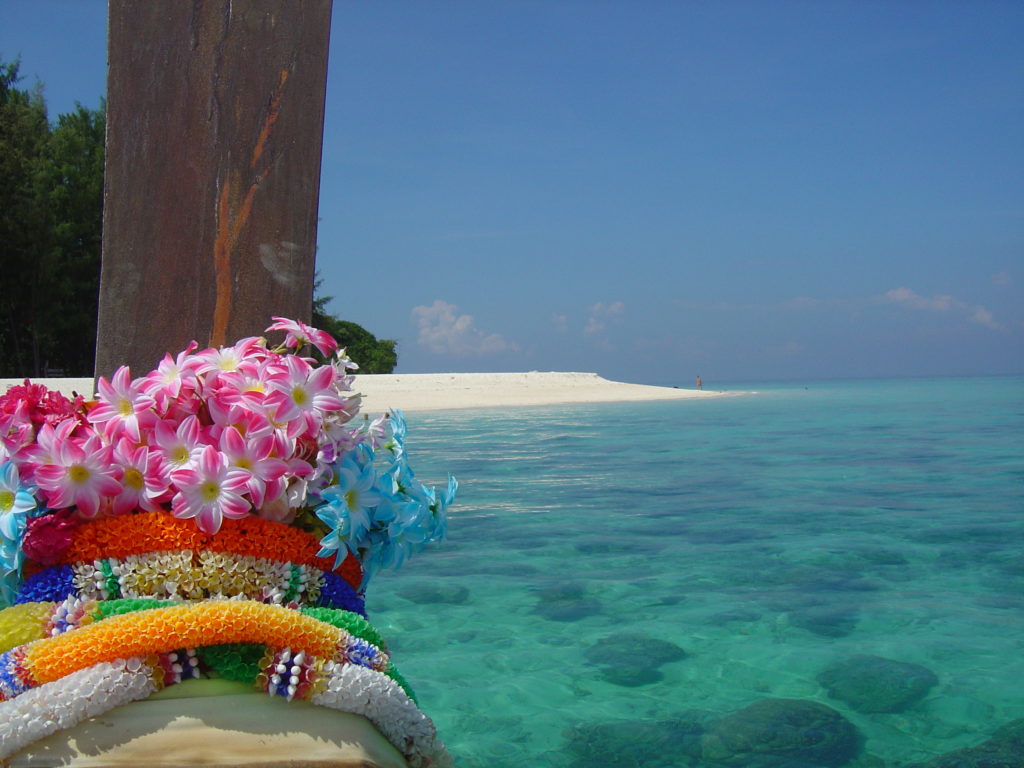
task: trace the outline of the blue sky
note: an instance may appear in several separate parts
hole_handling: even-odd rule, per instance
[[[1014,1],[701,2],[520,0],[334,2],[321,189],[318,268],[335,312],[399,343],[399,371],[586,370],[617,379],[689,386],[698,373],[705,381],[1024,373],[1024,22],[1024,4]],[[52,117],[77,102],[95,107],[105,87],[105,2],[98,0],[8,2],[1,5],[0,58],[22,57],[23,86],[42,80]]]

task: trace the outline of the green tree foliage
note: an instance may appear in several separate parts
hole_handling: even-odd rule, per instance
[[[54,218],[52,231],[53,241],[48,282],[64,302],[61,311],[48,318],[49,331],[63,349],[58,359],[69,375],[91,375],[94,368],[101,254],[105,121],[105,104],[98,110],[90,110],[78,105],[74,112],[60,115],[51,135],[50,176],[48,181],[51,211]]]
[[[39,87],[31,92],[17,88],[19,63],[0,63],[0,209],[0,256],[5,286],[0,295],[0,377],[40,377],[55,369],[68,376],[93,375],[101,248],[105,109],[91,110],[79,105],[73,113],[62,115],[51,125]]]
[[[380,339],[354,322],[342,320],[329,313],[325,305],[334,297],[324,297],[316,295],[322,282],[318,279],[315,283],[313,305],[313,326],[328,332],[337,339],[341,347],[345,349],[349,358],[359,365],[358,374],[383,374],[392,373],[397,363],[397,341]]]
[[[47,208],[42,177],[42,164],[48,128],[45,105],[39,91],[31,93],[13,88],[18,79],[18,63],[0,64],[0,180],[0,257],[4,274],[4,289],[0,296],[0,370],[5,375],[18,375],[36,371],[41,361],[38,335],[27,331],[35,326],[37,310],[33,297],[40,291],[36,267],[45,256],[48,246]]]

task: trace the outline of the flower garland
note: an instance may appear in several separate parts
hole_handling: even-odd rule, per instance
[[[115,599],[123,597],[146,597],[200,599],[207,598],[242,597],[263,602],[293,606],[311,604],[332,608],[342,608],[365,614],[364,601],[349,583],[332,572],[292,563],[219,553],[184,551],[131,556],[122,562],[112,558],[45,569],[26,579],[15,599],[16,604],[45,601],[61,601],[73,596],[82,599]]]
[[[146,698],[158,689],[152,669],[141,660],[134,658],[101,663],[74,673],[57,682],[31,689],[11,701],[0,702],[0,758],[10,757],[35,741],[58,731],[72,727],[88,718],[100,715],[118,706]]]
[[[0,652],[48,635],[47,623],[54,609],[54,604],[47,602],[35,602],[10,607],[0,612]]]
[[[258,642],[274,647],[301,650],[319,657],[342,661],[361,659],[365,649],[347,631],[292,610],[278,606],[244,601],[223,600],[173,605],[113,616],[103,621],[87,624],[74,631],[31,642],[0,655],[0,699],[12,698],[24,689],[52,681],[93,664],[131,656],[144,656],[176,649],[223,643]],[[387,654],[382,651],[369,656],[375,668],[386,669],[389,661]]]
[[[175,601],[146,598],[134,599],[84,601],[77,598],[69,598],[61,603],[48,602],[28,604],[0,612],[0,654],[27,643],[74,630],[81,626],[117,615],[181,604]],[[202,646],[185,651],[212,673],[238,682],[252,683],[266,665],[265,656],[273,650],[254,643],[226,643]],[[354,637],[382,650],[386,650],[384,639],[364,617],[351,611],[326,608],[299,608],[302,614],[346,631]],[[415,701],[415,694],[392,661],[384,671]],[[16,654],[7,660],[22,658]]]
[[[147,697],[164,686],[167,675],[165,663],[154,657],[134,657],[100,663],[32,689],[9,701],[0,702],[0,759],[9,757],[39,739],[121,705]],[[317,686],[293,684],[311,703],[344,712],[366,716],[403,755],[411,768],[444,767],[452,765],[451,758],[438,738],[433,724],[394,680],[371,668],[327,661],[321,665]],[[271,695],[280,695],[280,677],[285,674],[297,677],[311,667],[310,660],[296,656],[279,656],[262,689]],[[274,674],[280,676],[276,684],[272,679]]]
[[[319,545],[315,537],[300,529],[286,524],[254,518],[242,520],[226,520],[216,535],[206,534],[189,521],[176,518],[164,510],[121,517],[104,518],[79,524],[67,548],[58,554],[53,563],[91,562],[103,558],[124,558],[154,552],[181,551],[211,551],[265,558],[272,552],[274,560],[333,570],[331,558],[318,557]],[[355,588],[359,588],[363,576],[358,560],[353,556],[346,556],[336,572]]]
[[[380,636],[364,618],[350,612],[316,608],[299,611],[238,601],[192,603],[139,599],[78,603],[80,624],[48,639],[35,640],[0,655],[0,716],[5,722],[3,755],[10,754],[40,735],[32,722],[37,719],[41,698],[61,690],[74,699],[73,692],[93,690],[87,716],[107,710],[95,703],[106,696],[114,707],[172,683],[198,676],[201,661],[230,679],[242,680],[271,695],[307,699],[319,705],[366,716],[415,764],[429,764],[423,756],[444,751],[428,718],[421,713],[381,644]],[[297,614],[315,624],[323,624],[318,633],[306,631],[311,649],[333,649],[331,656],[287,648],[273,650],[282,630],[293,638],[304,632],[276,627],[262,652],[248,643],[219,643],[176,651],[167,649],[194,639],[187,626],[215,606],[242,619],[234,623],[233,636],[251,639],[260,633],[259,626],[275,626],[274,617],[293,623]],[[59,614],[66,604],[41,603],[23,606],[17,612],[31,615],[40,635],[47,622],[43,616]],[[98,669],[120,681],[129,670],[146,676],[153,684],[143,686],[136,679],[127,691],[108,685],[107,677],[95,678]],[[66,702],[72,711],[80,711],[79,701]],[[347,668],[355,666],[373,674],[353,673]],[[69,661],[81,668],[61,668],[60,663]],[[74,725],[64,716],[61,727]],[[367,701],[368,692],[380,700]]]
[[[368,717],[414,765],[447,764],[448,756],[366,617],[362,593],[376,569],[400,567],[413,553],[446,537],[446,515],[458,487],[453,477],[440,493],[417,480],[406,458],[406,422],[398,411],[371,421],[357,419],[361,399],[352,390],[352,364],[329,335],[296,321],[276,318],[267,331],[284,332],[284,341],[274,348],[265,338],[245,338],[233,346],[199,351],[195,343],[136,380],[125,366],[98,382],[96,400],[70,399],[29,381],[0,396],[0,600],[12,605],[0,612],[0,758],[13,754],[36,739],[181,680],[206,674],[244,681],[271,695],[303,699]],[[315,346],[327,362],[303,356],[305,345]]]
[[[184,551],[130,556],[123,561],[107,558],[71,566],[75,594],[82,599],[108,599],[146,597],[197,599],[240,596],[261,602],[289,605],[320,604],[329,607],[350,607],[320,601],[322,596],[328,602],[335,596],[341,596],[341,602],[355,606],[349,609],[362,611],[362,601],[352,587],[333,573],[304,565],[222,553]],[[326,583],[332,584],[331,594],[322,593]],[[25,581],[30,585],[35,576]]]
[[[394,680],[365,667],[333,664],[327,671],[326,689],[312,696],[311,703],[367,717],[406,758],[411,768],[451,765],[451,759],[437,735],[434,725]]]
[[[124,614],[183,604],[179,601],[148,598],[86,601],[73,597],[59,603],[45,602],[23,604],[0,612],[0,654],[30,642],[65,633],[88,624]],[[342,609],[308,607],[298,609],[301,614],[339,629],[382,649],[387,648],[384,639],[366,618],[358,613]]]

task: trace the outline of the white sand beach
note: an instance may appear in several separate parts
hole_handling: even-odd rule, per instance
[[[707,390],[683,389],[635,384],[607,380],[594,373],[532,371],[517,373],[453,373],[356,375],[354,389],[363,395],[363,412],[373,415],[395,408],[408,412],[460,409],[493,408],[629,401],[674,400],[723,396],[728,393]],[[69,395],[73,392],[92,394],[93,382],[87,378],[41,379],[49,387]],[[16,379],[0,379],[0,393],[23,381]]]
[[[51,389],[70,397],[74,394],[82,394],[88,398],[95,393],[94,386],[94,380],[90,378],[41,378],[39,379],[29,379],[34,383],[40,383]],[[25,377],[21,378],[0,378],[0,394],[6,393],[11,387],[24,384]]]
[[[394,408],[409,412],[435,410],[490,408],[627,401],[671,400],[723,396],[723,392],[642,385],[607,380],[594,373],[560,372],[534,372],[516,373],[463,373],[366,375],[356,376],[355,389],[363,395],[363,411],[371,414]]]

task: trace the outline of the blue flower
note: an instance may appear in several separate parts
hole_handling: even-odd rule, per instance
[[[392,427],[392,433],[395,440],[399,445],[403,445],[407,434],[407,426],[403,412],[399,409],[390,410],[390,420]]]
[[[405,440],[407,433],[407,425],[401,410],[391,410],[389,420],[392,433],[392,438],[385,443],[384,448],[391,452],[396,463],[404,457],[405,453]]]
[[[332,529],[322,540],[319,556],[327,556],[334,551],[336,558],[335,568],[339,566],[347,551],[357,552],[371,525],[371,510],[380,503],[381,495],[375,487],[377,474],[371,464],[361,467],[344,461],[335,471],[336,484],[327,487],[320,494],[325,503],[315,509],[315,514]]]
[[[334,556],[336,568],[350,552],[360,559],[363,570],[362,590],[373,573],[382,568],[398,569],[413,554],[424,548],[428,542],[444,540],[447,530],[447,509],[452,504],[458,485],[453,477],[449,477],[447,488],[441,495],[417,480],[408,462],[405,446],[407,424],[401,411],[393,410],[389,420],[390,436],[376,455],[369,442],[354,445],[345,452],[334,456],[325,475],[327,485],[314,493],[322,502],[313,511],[330,529],[320,542],[319,556]],[[374,469],[375,458],[381,458],[380,470]]]
[[[458,483],[455,477],[449,475],[447,488],[432,508],[433,515],[433,526],[428,537],[428,541],[443,541],[447,535],[447,510],[453,502],[458,488]]]
[[[38,506],[30,488],[21,485],[17,466],[10,460],[0,465],[0,567],[9,572],[18,568],[20,561],[20,544],[26,528],[26,517]]]
[[[335,500],[325,502],[314,510],[316,516],[329,526],[330,530],[320,541],[320,549],[316,556],[325,557],[335,554],[335,569],[339,567],[352,546],[351,536],[352,528],[349,510],[345,505]]]
[[[432,492],[416,479],[413,471],[403,455],[388,472],[394,481],[396,495],[401,495],[426,507],[430,507],[436,502]]]
[[[352,467],[362,468],[373,463],[375,457],[375,453],[371,445],[367,443],[358,443],[347,455],[343,464]]]

